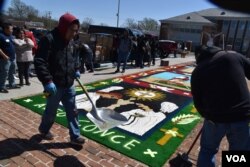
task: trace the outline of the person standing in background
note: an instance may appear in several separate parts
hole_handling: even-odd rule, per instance
[[[13,26],[9,23],[4,23],[2,29],[3,29],[3,33],[0,33],[0,93],[8,93],[5,83],[8,77],[9,83],[9,88],[11,89],[20,88],[20,86],[16,85],[14,76],[16,68],[16,57],[15,48],[13,40],[14,39],[12,35],[13,31]]]
[[[137,54],[137,39],[138,38],[134,37],[132,39],[132,46],[131,53],[129,57],[129,59],[131,62],[131,66],[135,65],[132,63],[135,61],[136,61],[137,58],[135,57],[139,56]]]
[[[30,39],[31,39],[34,44],[34,45],[32,49],[32,55],[35,56],[36,52],[38,47],[36,39],[32,31],[29,31],[26,25],[23,26],[23,27],[25,31],[25,36]],[[29,70],[29,75],[30,77],[34,77],[37,75],[33,73],[30,67]],[[33,63],[32,61],[31,64]]]
[[[14,44],[15,42],[17,61],[19,78],[20,80],[19,86],[23,86],[24,82],[23,81],[23,76],[25,79],[25,84],[29,86],[30,85],[29,76],[29,72],[30,66],[33,61],[33,58],[32,49],[34,46],[34,44],[32,40],[26,37],[25,38],[25,33],[24,29],[20,29],[19,27],[16,32],[16,39],[14,39]]]
[[[144,56],[146,53],[146,44],[144,38],[144,36],[140,36],[139,38],[138,36],[138,40],[137,51],[138,49],[137,53],[138,53],[136,66],[141,68],[142,70],[144,67]]]
[[[157,46],[156,41],[156,40],[153,36],[150,42],[151,52],[151,59],[153,67],[155,65],[156,51],[156,46],[157,48],[156,44]]]
[[[120,72],[120,66],[123,61],[123,66],[122,73],[124,73],[125,72],[128,58],[131,52],[132,46],[132,41],[129,37],[129,33],[128,30],[125,30],[123,36],[120,40],[118,51],[118,55],[117,70],[116,69],[115,73]]]
[[[82,44],[81,48],[80,53],[83,57],[82,58],[82,67],[84,70],[84,63],[86,67],[86,69],[90,72],[88,73],[92,73],[94,72],[93,59],[93,52],[91,48],[90,49],[89,45],[85,44]]]
[[[118,49],[120,40],[119,36],[121,36],[117,33],[113,36],[113,40],[111,54],[111,61],[113,64],[113,66],[116,66],[118,55]]]

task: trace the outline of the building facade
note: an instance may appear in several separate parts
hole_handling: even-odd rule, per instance
[[[215,8],[189,13],[182,15],[170,18],[164,20],[160,20],[161,24],[160,39],[167,39],[177,41],[187,41],[192,44],[192,49],[201,44],[205,44],[208,40],[208,34],[217,34],[222,33],[217,37],[215,38],[214,43],[215,45],[223,48],[227,45],[232,45],[233,50],[235,50],[245,54],[249,53],[250,39],[250,14],[244,14],[223,9]]]

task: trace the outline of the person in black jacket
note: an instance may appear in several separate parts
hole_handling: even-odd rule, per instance
[[[73,85],[75,77],[80,77],[79,66],[79,59],[77,56],[74,46],[73,38],[77,33],[79,29],[80,25],[79,20],[74,16],[68,13],[66,13],[60,17],[58,26],[42,39],[39,43],[38,49],[34,61],[35,68],[38,78],[42,83],[44,87],[44,91],[48,94],[46,108],[43,115],[39,130],[45,139],[53,139],[53,135],[49,132],[54,122],[56,115],[57,110],[60,102],[61,101],[65,109],[68,122],[69,131],[71,143],[76,144],[82,144],[84,141],[84,139],[80,137],[80,131],[78,123],[78,114],[75,103],[75,89]]]
[[[194,104],[199,113],[205,118],[203,128],[200,145],[201,145],[197,166],[200,167],[210,167],[215,166],[214,159],[219,147],[221,141],[224,136],[226,136],[229,143],[229,150],[250,150],[249,142],[250,136],[249,121],[250,123],[250,102],[249,91],[245,77],[250,80],[250,61],[246,59],[243,55],[233,51],[221,51],[221,49],[216,47],[208,47],[202,46],[197,49],[195,55],[196,55],[197,65],[192,74],[191,79],[191,88]]]
[[[93,59],[93,52],[91,48],[86,44],[82,43],[80,50],[81,65],[81,69],[82,69],[84,74],[85,70],[85,67],[83,66],[86,66],[86,69],[90,72],[88,73],[92,73],[94,72]]]
[[[144,56],[146,53],[146,43],[144,39],[145,37],[143,36],[142,36],[138,37],[137,54],[138,52],[138,54],[136,62],[136,66],[142,68],[140,69],[144,68],[144,63],[143,59],[144,61]]]

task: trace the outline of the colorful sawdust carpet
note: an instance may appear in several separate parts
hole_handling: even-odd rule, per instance
[[[104,132],[99,131],[97,127],[86,117],[86,113],[92,109],[91,104],[83,93],[80,87],[76,87],[77,96],[76,97],[76,103],[79,113],[81,132],[82,135],[130,157],[140,161],[150,166],[160,166],[164,165],[180,144],[200,120],[200,117],[193,105],[190,90],[190,78],[194,65],[191,63],[166,67],[116,78],[91,83],[86,86],[93,101],[99,107],[106,107],[114,110],[125,116],[129,121],[117,127]],[[41,94],[34,96],[12,100],[15,102],[37,113],[42,114],[47,100]],[[56,122],[67,127],[66,115],[61,105],[57,113]]]

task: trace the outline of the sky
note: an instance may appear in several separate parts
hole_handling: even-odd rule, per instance
[[[103,23],[110,26],[116,26],[117,24],[118,2],[119,0],[20,0],[27,5],[30,5],[39,10],[40,14],[45,15],[46,12],[50,11],[52,15],[52,18],[58,20],[63,13],[69,12],[76,16],[81,22],[86,18],[92,18],[96,25]],[[120,0],[120,10],[119,26],[122,26],[127,18],[132,18],[137,22],[143,20],[143,18],[151,18],[159,21],[160,20],[165,19],[187,13],[215,7],[217,7],[210,3],[206,0]],[[6,0],[4,7],[6,11],[11,4],[11,0]]]

